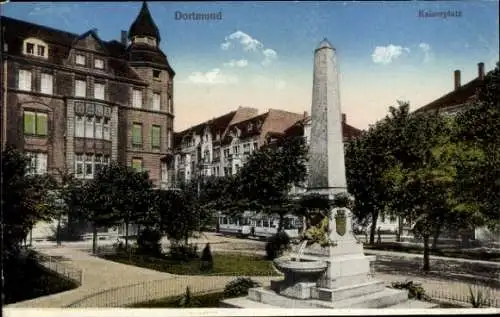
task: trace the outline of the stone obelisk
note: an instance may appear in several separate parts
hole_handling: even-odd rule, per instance
[[[347,188],[345,170],[340,99],[339,72],[335,50],[328,40],[324,39],[315,51],[314,59],[313,85],[311,115],[311,135],[309,163],[312,168],[309,175],[308,188],[310,192],[316,192],[331,195],[342,192],[346,192]]]

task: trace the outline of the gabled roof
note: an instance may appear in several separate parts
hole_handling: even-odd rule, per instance
[[[415,110],[415,113],[442,109],[463,104],[475,97],[478,91],[485,82],[480,78],[478,77],[473,80],[451,92],[431,102],[430,103]]]
[[[140,11],[134,22],[132,24],[129,30],[128,34],[128,38],[131,39],[135,36],[149,36],[155,38],[159,44],[161,39],[159,31],[152,17],[150,12],[146,1],[144,0]]]
[[[84,39],[90,36],[94,37],[94,38],[99,44],[103,50],[105,54],[109,54],[107,50],[107,48],[105,44],[100,38],[97,33],[95,29],[92,29],[76,37],[72,45],[73,46],[75,46],[79,41]]]
[[[116,75],[125,78],[137,80],[142,80],[130,66],[127,60],[128,58],[125,45],[117,41],[113,40],[108,42],[100,39],[94,30],[88,31],[80,35],[24,21],[8,17],[0,16],[0,23],[2,27],[6,27],[3,33],[3,40],[8,46],[8,50],[7,54],[17,56],[27,57],[23,55],[23,42],[26,38],[33,37],[41,40],[45,42],[49,45],[49,57],[48,62],[59,65],[63,65],[65,60],[67,59],[73,46],[80,39],[84,38],[90,34],[95,37],[107,53],[109,58],[108,63],[111,69],[113,69]]]

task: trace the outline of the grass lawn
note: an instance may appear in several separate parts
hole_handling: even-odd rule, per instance
[[[223,274],[222,273],[253,276],[258,276],[277,275],[272,266],[272,262],[261,256],[234,254],[228,253],[213,253],[213,269],[209,272],[202,272],[200,269],[200,259],[194,259],[187,261],[172,260],[166,256],[161,258],[147,256],[135,255],[129,256],[125,254],[121,254],[103,255],[102,257],[108,260],[169,273],[183,275]]]
[[[436,250],[430,250],[430,254],[436,256],[440,256],[447,257],[489,261],[500,262],[500,253],[496,252],[488,252],[476,250],[456,249],[438,249]],[[423,254],[423,248],[418,246],[410,246],[402,245],[398,243],[388,242],[382,242],[384,243],[370,245],[365,243],[364,248],[366,250],[378,250],[400,252],[415,254]]]
[[[181,296],[175,296],[173,297],[168,297],[156,300],[134,304],[127,307],[131,308],[178,308],[180,307],[178,303]],[[193,298],[197,303],[194,307],[201,308],[218,308],[221,300],[225,298],[223,292],[217,292],[206,294],[193,296]]]

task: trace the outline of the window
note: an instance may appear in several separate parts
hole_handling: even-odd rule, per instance
[[[160,148],[160,139],[161,127],[156,125],[153,125],[151,129],[151,144],[152,148],[156,148],[156,149]]]
[[[35,49],[35,44],[31,43],[26,43],[26,53],[30,55],[34,55]]]
[[[142,159],[137,158],[133,158],[135,159],[132,159],[132,168],[139,172],[143,171],[142,170]]]
[[[41,57],[45,57],[45,47],[40,45],[37,45],[37,55]]]
[[[76,116],[75,119],[75,137],[84,137],[85,135],[85,128],[84,117],[82,116]]]
[[[160,79],[160,77],[161,71],[159,70],[153,70],[153,78],[156,79]]]
[[[258,148],[258,142],[254,142],[253,145],[253,150],[259,149]]]
[[[93,178],[98,171],[104,166],[108,166],[110,161],[108,156],[88,154],[75,154],[75,178],[84,178],[89,179]]]
[[[83,55],[77,54],[79,55],[76,55],[75,59],[75,63],[78,65],[83,65],[83,67],[86,63],[85,60],[85,56]]]
[[[103,131],[103,135],[105,140],[110,140],[110,120],[108,118],[104,118]]]
[[[24,134],[29,135],[46,136],[48,131],[48,127],[47,122],[48,117],[46,113],[41,113],[28,111],[24,111],[23,115],[24,119]]]
[[[102,139],[103,137],[103,119],[100,117],[96,117],[95,120],[95,138],[98,139]]]
[[[136,108],[141,108],[142,106],[142,91],[135,89],[133,91],[133,98],[132,103],[133,101],[133,107]]]
[[[82,80],[75,80],[75,96],[78,97],[86,97],[86,81]]]
[[[31,71],[25,70],[19,70],[18,87],[19,90],[27,91],[31,91],[32,83],[32,75]]]
[[[85,156],[84,167],[84,178],[93,178],[94,174],[94,156],[92,155],[87,155]]]
[[[29,160],[27,168],[27,174],[36,175],[46,174],[47,172],[47,155],[46,153],[34,152],[26,152],[26,156],[30,159]]]
[[[104,60],[100,59],[96,59],[98,58],[94,59],[94,68],[99,69],[104,69]]]
[[[152,109],[158,111],[160,111],[161,99],[161,95],[158,93],[154,93],[153,96],[153,104]]]
[[[243,153],[245,154],[249,154],[250,152],[250,145],[251,144],[247,143],[243,145]]]
[[[228,149],[224,149],[223,153],[224,155],[224,157],[229,157],[230,153],[230,149],[226,148]]]
[[[235,146],[233,146],[233,152],[234,154],[238,154],[239,152],[239,146],[237,145]]]
[[[105,85],[101,83],[95,83],[94,86],[94,98],[97,99],[104,100],[105,98]]]
[[[41,76],[41,92],[45,94],[50,94],[50,96],[53,92],[53,76],[50,74],[42,73]]]
[[[84,156],[80,154],[76,155],[75,156],[75,174],[76,178],[83,178],[84,174]]]
[[[142,144],[142,124],[140,124],[134,123],[132,129],[132,145],[137,146],[141,146]]]
[[[94,117],[86,117],[85,122],[85,137],[88,138],[94,138]]]

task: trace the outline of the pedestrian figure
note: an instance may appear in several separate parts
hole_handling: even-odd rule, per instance
[[[377,232],[377,243],[380,244],[381,242],[381,229],[382,228],[378,227]]]

